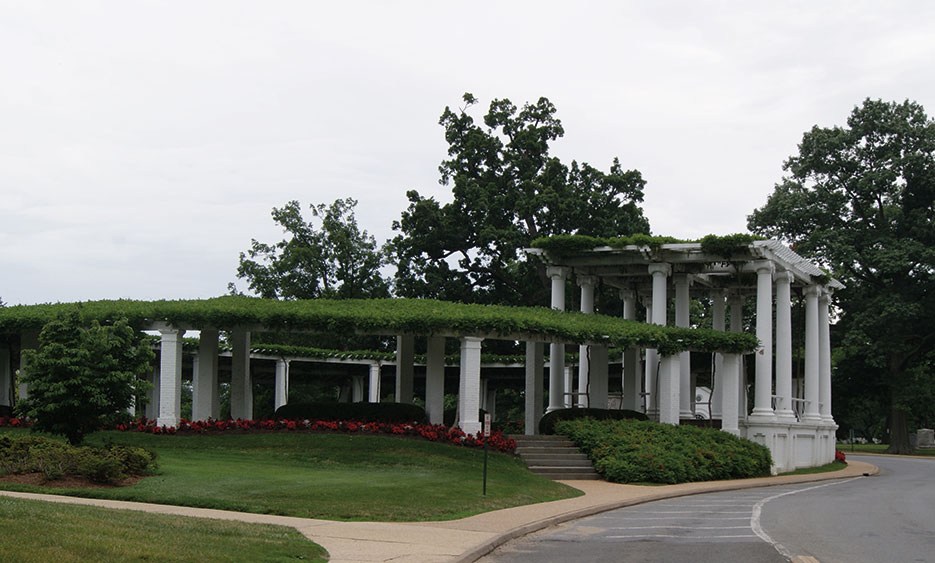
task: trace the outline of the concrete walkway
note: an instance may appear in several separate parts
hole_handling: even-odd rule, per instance
[[[472,562],[507,541],[556,524],[613,509],[661,499],[694,494],[877,474],[878,468],[866,462],[849,461],[846,469],[830,473],[695,483],[664,486],[642,486],[613,484],[602,481],[562,481],[567,484],[583,491],[584,495],[574,498],[501,510],[452,521],[411,523],[341,522],[143,503],[0,491],[0,495],[19,498],[166,514],[291,526],[327,550],[332,563],[396,562],[417,563],[451,562]]]

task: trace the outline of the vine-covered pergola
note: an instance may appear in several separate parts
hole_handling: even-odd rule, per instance
[[[551,308],[490,306],[410,299],[282,301],[236,296],[200,300],[150,301],[118,300],[5,307],[0,313],[0,405],[13,403],[12,375],[21,350],[35,347],[41,326],[58,315],[75,308],[84,320],[105,323],[125,316],[137,330],[158,331],[160,353],[149,410],[160,425],[176,426],[180,417],[183,345],[185,331],[200,331],[192,370],[193,420],[218,417],[218,365],[220,332],[225,332],[231,360],[231,417],[253,418],[251,356],[276,360],[275,406],[286,403],[290,354],[300,358],[302,351],[251,349],[251,332],[307,333],[309,346],[315,345],[315,335],[376,335],[396,338],[395,401],[413,402],[415,341],[425,339],[425,405],[430,422],[442,423],[447,339],[459,341],[459,426],[468,433],[480,431],[481,353],[484,340],[505,340],[525,344],[525,432],[535,434],[542,413],[570,406],[609,407],[608,365],[610,348],[625,350],[614,362],[622,362],[622,408],[641,411],[662,422],[677,424],[694,416],[691,351],[713,354],[711,416],[723,429],[769,446],[777,471],[823,464],[833,459],[835,423],[831,415],[831,372],[828,295],[841,285],[817,267],[777,241],[722,236],[688,243],[656,238],[607,240],[572,236],[541,239],[528,252],[531,259],[544,261],[552,284]],[[805,303],[803,378],[792,377],[792,297],[797,293]],[[622,303],[621,315],[594,314],[594,290],[601,285],[618,288]],[[688,303],[698,296],[709,300],[712,329],[691,328]],[[745,354],[755,357],[754,406],[748,413]],[[564,312],[569,279],[580,285],[581,312]],[[579,346],[577,386],[565,366],[566,344]],[[380,361],[371,361],[368,400],[379,401]],[[743,332],[744,302],[755,299],[755,335]],[[548,406],[544,402],[545,345],[552,347],[548,356]],[[355,399],[363,399],[362,382],[355,385]],[[333,357],[324,361],[348,362],[361,359]],[[638,303],[645,309],[645,319],[637,320]]]
[[[200,330],[196,365],[193,372],[193,419],[205,419],[217,414],[218,333],[227,332],[231,358],[231,417],[252,418],[250,332],[307,333],[312,343],[315,334],[376,335],[397,337],[396,401],[412,402],[414,339],[426,338],[426,406],[431,422],[441,422],[444,389],[445,339],[452,338],[460,341],[459,425],[467,432],[479,431],[481,347],[484,340],[495,339],[528,343],[527,349],[540,351],[538,363],[532,351],[528,367],[542,382],[542,344],[576,344],[605,350],[609,347],[650,347],[665,355],[687,351],[720,352],[733,356],[754,351],[757,340],[750,335],[651,325],[609,316],[562,312],[550,309],[460,304],[429,300],[386,299],[382,300],[337,300],[278,301],[239,296],[229,296],[203,300],[149,301],[118,300],[6,307],[0,310],[0,386],[7,391],[0,396],[1,404],[11,404],[12,359],[21,349],[34,347],[43,324],[63,312],[76,309],[84,321],[108,322],[125,316],[138,330],[158,331],[160,340],[154,411],[159,425],[174,426],[179,422],[184,332]],[[284,376],[277,371],[277,404],[285,402]],[[541,416],[541,390],[538,405],[530,404],[528,410]],[[379,401],[379,395],[370,392],[370,401]]]

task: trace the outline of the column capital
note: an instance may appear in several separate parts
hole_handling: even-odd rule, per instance
[[[158,329],[163,338],[175,336],[177,337],[184,333],[185,330],[171,326],[159,327]]]
[[[587,286],[594,287],[597,283],[599,278],[595,275],[578,274],[576,277],[576,283],[580,286]]]
[[[648,266],[648,271],[651,275],[662,274],[666,276],[670,276],[672,269],[671,264],[667,263],[649,263]]]
[[[804,293],[807,296],[813,296],[817,297],[822,294],[822,290],[820,286],[816,285],[810,285],[805,288]]]
[[[619,297],[624,300],[631,299],[637,299],[637,294],[634,290],[630,289],[620,289],[619,292]]]
[[[826,304],[830,303],[831,292],[826,288],[821,288],[819,296],[819,303]]]
[[[758,274],[762,274],[765,272],[772,274],[775,268],[774,264],[770,261],[766,260],[758,260],[750,263],[750,268]]]
[[[725,288],[714,288],[709,291],[710,296],[715,299],[717,298],[724,299],[728,296],[728,292]]]
[[[570,272],[570,269],[566,267],[554,266],[548,266],[546,269],[546,273],[548,277],[554,280],[559,279],[563,280],[567,278]]]
[[[691,286],[694,281],[694,277],[692,274],[684,273],[677,273],[672,275],[673,281],[676,285],[688,284],[687,285]]]
[[[479,343],[483,341],[484,339],[483,337],[469,336],[463,336],[460,340],[465,343]]]
[[[793,273],[788,271],[776,271],[774,274],[774,281],[777,283],[788,283],[790,284],[795,281],[795,277]]]

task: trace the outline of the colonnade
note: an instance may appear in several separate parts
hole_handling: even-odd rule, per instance
[[[831,414],[831,372],[829,326],[829,291],[818,285],[808,285],[804,291],[806,305],[804,397],[793,397],[792,324],[792,283],[796,280],[791,272],[779,270],[769,260],[750,262],[745,268],[756,274],[756,303],[755,330],[761,345],[755,354],[755,389],[753,410],[748,415],[741,357],[727,358],[728,354],[715,354],[712,417],[722,419],[737,411],[739,418],[755,422],[770,422],[774,420],[834,423]],[[645,350],[643,377],[639,376],[640,350],[630,349],[623,352],[623,407],[634,410],[645,410],[653,419],[674,424],[695,415],[689,351],[670,357],[662,356],[654,349]],[[575,405],[607,408],[606,352],[594,354],[598,346],[581,346],[578,377],[578,392],[574,394],[564,379],[564,345],[553,343],[550,356],[548,412],[569,406],[566,397],[573,396]],[[651,278],[650,292],[640,295],[647,313],[645,322],[667,325],[670,286],[674,288],[674,325],[688,328],[693,275],[686,273],[673,273],[673,264],[654,262],[647,265],[646,275]],[[724,331],[729,306],[730,331],[743,331],[743,307],[746,296],[739,290],[712,286],[709,290],[713,330]],[[546,271],[552,282],[551,308],[565,310],[565,283],[573,272],[569,267],[550,266]],[[596,276],[584,274],[574,276],[581,292],[581,313],[593,313]],[[638,290],[625,289],[620,292],[623,303],[623,317],[635,321]],[[535,358],[527,361],[527,370],[536,371]],[[527,394],[534,381],[528,379]],[[737,426],[724,421],[729,429]],[[773,351],[774,327],[776,347]],[[796,408],[795,402],[805,406]]]

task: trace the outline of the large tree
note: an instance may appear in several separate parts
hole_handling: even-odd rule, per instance
[[[335,200],[331,205],[320,204],[311,206],[312,221],[304,219],[299,201],[291,201],[281,208],[273,208],[272,217],[283,229],[287,237],[275,244],[266,244],[253,239],[249,251],[240,254],[237,276],[247,280],[249,288],[264,298],[295,299],[334,298],[375,298],[389,296],[389,283],[379,274],[385,258],[374,237],[358,227],[354,212],[357,202],[351,198]],[[235,292],[234,283],[228,287]]]
[[[456,111],[446,107],[440,119],[448,145],[449,158],[440,164],[440,183],[452,187],[453,202],[443,204],[411,190],[407,194],[410,204],[393,227],[401,233],[388,244],[398,268],[395,289],[400,296],[429,297],[465,302],[547,305],[549,283],[542,264],[521,260],[520,251],[538,237],[560,234],[578,234],[605,237],[649,232],[649,225],[640,208],[645,183],[638,171],[623,169],[616,158],[607,172],[573,161],[568,166],[550,154],[550,143],[565,134],[554,105],[545,98],[518,108],[507,99],[494,99],[480,125],[467,111],[478,102],[471,94],[463,95],[464,106]]]
[[[88,327],[82,323],[77,312],[72,312],[46,324],[40,333],[37,350],[24,350],[24,373],[21,380],[29,386],[29,396],[16,404],[17,411],[33,420],[33,430],[63,435],[73,444],[79,444],[87,434],[99,429],[101,425],[125,413],[136,397],[142,396],[150,384],[140,377],[150,372],[155,353],[142,341],[140,333],[129,326],[125,318],[105,327],[95,321]]]
[[[908,423],[921,389],[931,389],[935,381],[932,371],[935,319],[935,125],[919,104],[910,101],[896,103],[868,100],[852,111],[846,127],[814,128],[804,134],[798,153],[783,165],[789,175],[778,184],[766,204],[747,219],[751,231],[789,241],[799,253],[817,260],[848,287],[833,294],[840,316],[836,329],[842,336],[838,371],[855,365],[861,373],[835,374],[839,377],[862,379],[868,395],[882,393],[888,408],[890,451],[908,452]]]

